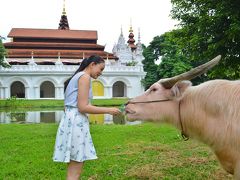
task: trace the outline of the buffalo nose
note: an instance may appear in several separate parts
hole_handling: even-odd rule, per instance
[[[131,103],[131,99],[129,99],[124,105],[126,106]]]

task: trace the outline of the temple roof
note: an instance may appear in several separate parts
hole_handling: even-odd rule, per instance
[[[98,55],[105,59],[108,57],[110,59],[116,59],[116,58],[113,54],[105,52],[106,51],[90,50],[45,50],[37,49],[39,50],[31,49],[9,49],[8,51],[8,55],[6,56],[13,58],[30,58],[32,57],[32,53],[35,58],[57,58],[60,52],[61,58],[72,59],[83,59],[84,57],[88,57],[94,54],[97,55]]]
[[[15,38],[41,38],[46,39],[44,38],[55,39],[89,39],[96,40],[98,39],[97,32],[98,31],[84,30],[67,30],[49,29],[37,29],[19,28],[13,28],[8,35],[8,37]]]
[[[35,58],[58,58],[59,54],[63,58],[70,59],[70,61],[76,61],[73,59],[81,59],[85,57],[88,57],[94,54],[101,56],[102,58],[106,58],[113,59],[117,60],[118,58],[112,54],[104,51],[105,46],[99,45],[97,43],[97,31],[75,30],[70,30],[48,29],[37,29],[17,28],[13,28],[10,32],[8,36],[13,38],[13,42],[3,43],[7,51],[7,58],[31,58],[33,53]]]
[[[62,49],[67,49],[65,48],[72,49],[80,49],[78,50],[85,49],[95,49],[104,50],[105,46],[96,44],[88,43],[60,43],[56,42],[51,43],[45,42],[8,42],[3,45],[9,49],[14,48],[18,48],[20,49],[25,48],[23,49],[27,48],[38,49],[36,48],[47,49],[51,48]]]

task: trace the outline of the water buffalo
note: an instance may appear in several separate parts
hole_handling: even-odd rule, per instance
[[[225,170],[229,173],[234,175],[234,179],[240,180],[240,81],[218,80],[214,80],[208,81],[196,86],[192,86],[189,80],[205,72],[217,64],[222,56],[218,56],[207,63],[200,66],[186,73],[170,78],[160,80],[154,84],[143,94],[130,100],[126,105],[125,110],[127,118],[130,121],[142,119],[140,120],[163,122],[169,123],[181,130],[183,136],[196,138],[211,147]]]

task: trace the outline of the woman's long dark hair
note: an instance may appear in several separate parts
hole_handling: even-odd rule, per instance
[[[104,59],[97,55],[93,55],[88,58],[83,59],[83,60],[80,65],[78,69],[76,71],[69,79],[64,82],[64,93],[66,89],[68,84],[69,84],[70,80],[74,77],[73,76],[79,72],[83,71],[86,67],[93,62],[95,64],[103,63],[105,62]]]

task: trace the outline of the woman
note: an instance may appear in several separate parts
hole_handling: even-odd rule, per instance
[[[89,129],[89,122],[86,113],[93,114],[107,114],[116,115],[120,113],[120,110],[117,108],[97,107],[90,104],[90,100],[92,97],[91,78],[95,79],[102,74],[103,69],[104,71],[105,64],[104,60],[100,56],[93,55],[88,58],[83,60],[79,68],[70,79],[66,81],[64,85],[65,95],[64,106],[65,104],[65,112],[63,117],[59,125],[56,138],[55,149],[54,153],[53,160],[57,162],[63,162],[68,163],[67,174],[67,180],[74,180],[79,178],[82,171],[83,162],[87,160],[97,159],[96,152],[94,147]]]

